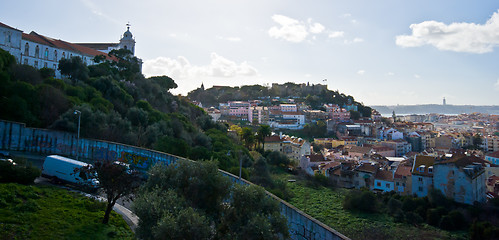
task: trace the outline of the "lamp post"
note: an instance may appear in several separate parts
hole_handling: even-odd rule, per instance
[[[80,132],[80,128],[81,112],[79,110],[75,110],[74,113],[76,115],[78,115],[78,124],[77,137],[77,141],[76,156],[76,160],[78,160],[79,156],[79,148]]]

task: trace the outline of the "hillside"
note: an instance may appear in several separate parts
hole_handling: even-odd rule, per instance
[[[338,91],[329,90],[326,85],[318,84],[298,84],[289,82],[284,84],[272,84],[271,88],[259,85],[247,85],[239,87],[219,86],[214,86],[208,89],[201,87],[188,93],[187,97],[194,101],[201,102],[204,107],[218,107],[219,103],[224,103],[228,101],[237,101],[262,100],[262,105],[268,105],[277,104],[281,101],[275,101],[275,99],[279,99],[283,100],[290,99],[297,103],[304,103],[310,106],[314,109],[320,109],[324,103],[328,103],[337,104],[341,106],[348,104],[352,104],[357,106],[359,111],[363,117],[370,117],[371,113],[371,108],[363,105],[362,103],[356,102],[353,96],[343,94]]]
[[[17,64],[13,56],[0,48],[0,110],[2,119],[26,123],[30,127],[46,128],[77,133],[78,116],[74,114],[76,109],[81,112],[81,137],[106,140],[154,149],[193,159],[218,159],[220,168],[227,170],[233,166],[238,166],[237,156],[226,153],[242,151],[247,154],[247,150],[230,139],[226,134],[227,126],[212,122],[210,117],[200,108],[192,104],[185,98],[172,95],[168,90],[177,87],[173,79],[163,76],[146,78],[141,74],[138,59],[126,50],[117,50],[109,52],[117,61],[104,61],[100,58],[93,59],[99,64],[87,66],[78,58],[62,59],[59,64],[63,79],[56,79],[53,69],[46,68],[36,69],[30,66]]]

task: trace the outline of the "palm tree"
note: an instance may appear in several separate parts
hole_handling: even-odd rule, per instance
[[[271,132],[270,126],[268,125],[260,125],[259,129],[257,131],[257,138],[260,143],[262,143],[263,149],[264,152],[265,150],[264,146],[265,144],[265,137],[266,137],[270,136]]]

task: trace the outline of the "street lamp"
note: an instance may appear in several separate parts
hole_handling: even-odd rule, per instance
[[[77,141],[76,158],[77,161],[79,157],[79,148],[80,132],[80,126],[81,112],[79,110],[75,110],[74,113],[76,115],[78,115],[78,124]]]

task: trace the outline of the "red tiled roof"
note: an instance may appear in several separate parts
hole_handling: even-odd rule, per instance
[[[322,154],[312,154],[310,155],[306,155],[310,160],[310,162],[323,162],[328,161],[330,160],[326,160]]]
[[[387,181],[393,181],[393,173],[390,171],[384,170],[380,170],[376,172],[375,179]]]
[[[405,177],[411,176],[411,171],[412,167],[410,166],[399,165],[397,169],[394,174],[394,178],[402,178],[403,176],[407,176]]]
[[[487,156],[495,158],[499,158],[499,151],[497,151],[493,152],[485,155]]]
[[[22,38],[26,40],[42,44],[61,49],[66,49],[66,50],[75,52],[90,56],[104,55],[108,60],[117,60],[111,57],[107,54],[96,50],[91,48],[71,43],[65,41],[44,36],[33,31],[29,34],[22,33]]]
[[[22,30],[20,30],[15,28],[7,25],[1,22],[0,21],[0,26],[6,28],[13,30],[20,31]]]
[[[482,159],[474,156],[470,156],[455,154],[452,158],[445,160],[437,162],[436,164],[444,164],[453,163],[457,166],[460,167],[464,167],[468,165],[470,165],[474,163],[479,163],[484,166],[485,164],[489,164],[492,166],[496,166],[493,164],[491,164],[489,162]]]
[[[284,140],[282,139],[277,135],[273,135],[275,136],[271,136],[265,137],[265,141],[266,143],[271,142],[281,142]]]
[[[374,173],[378,170],[378,166],[376,165],[367,164],[363,164],[359,166],[355,169],[363,172]]]

